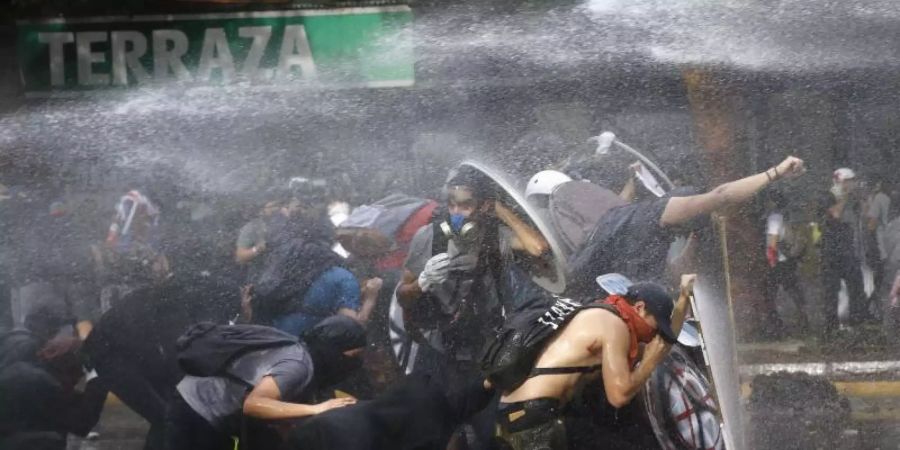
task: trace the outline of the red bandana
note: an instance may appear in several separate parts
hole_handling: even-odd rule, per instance
[[[655,337],[657,333],[638,313],[630,303],[623,297],[616,295],[610,295],[603,303],[615,306],[622,319],[626,324],[630,332],[629,365],[633,367],[637,361],[640,342],[647,343]]]

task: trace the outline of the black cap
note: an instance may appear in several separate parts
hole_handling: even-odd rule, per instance
[[[338,314],[325,319],[320,322],[303,335],[303,340],[311,345],[323,344],[328,345],[337,350],[344,351],[365,347],[366,345],[366,333],[365,329],[359,322],[345,315]]]
[[[653,315],[657,322],[659,335],[666,341],[671,344],[677,342],[677,337],[674,333],[671,326],[671,318],[674,307],[674,303],[672,298],[664,287],[656,283],[648,282],[640,282],[632,285],[628,288],[625,298],[634,301],[643,301],[647,310]]]

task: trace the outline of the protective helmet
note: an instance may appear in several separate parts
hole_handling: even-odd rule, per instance
[[[572,181],[572,178],[561,172],[554,170],[544,170],[534,175],[528,182],[525,191],[525,198],[531,202],[534,195],[550,195],[556,187],[567,182]]]
[[[855,173],[852,169],[848,168],[838,168],[833,173],[833,179],[835,183],[841,182],[846,180],[856,178]]]

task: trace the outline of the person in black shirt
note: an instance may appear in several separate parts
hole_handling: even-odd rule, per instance
[[[76,386],[83,377],[79,351],[81,342],[74,332],[55,334],[59,326],[52,326],[54,337],[47,339],[44,333],[17,330],[0,337],[4,359],[0,369],[0,446],[3,450],[65,449],[67,433],[85,436],[98,421],[106,396],[106,391],[95,378],[89,378],[83,391],[76,390]],[[28,321],[36,313],[32,312],[25,321],[34,325],[34,320]],[[50,324],[51,320],[44,320],[44,324]]]
[[[780,179],[797,176],[805,172],[803,161],[795,157],[788,157],[776,166],[760,173],[721,185],[708,192],[697,195],[655,198],[614,207],[602,215],[582,248],[576,250],[570,258],[570,272],[568,289],[571,295],[594,294],[597,288],[594,282],[595,276],[606,273],[621,273],[629,277],[658,281],[663,279],[667,263],[666,255],[670,244],[678,233],[695,228],[699,219],[709,214],[744,203],[771,183]]]
[[[831,191],[822,195],[819,212],[822,219],[822,235],[820,243],[821,255],[822,281],[825,295],[829,297],[823,305],[826,323],[822,329],[824,337],[831,338],[839,327],[837,309],[841,280],[845,281],[848,291],[851,323],[860,321],[865,314],[864,303],[866,299],[863,284],[859,242],[861,229],[859,196],[856,191],[855,175],[851,169],[841,168],[834,172],[834,184]]]

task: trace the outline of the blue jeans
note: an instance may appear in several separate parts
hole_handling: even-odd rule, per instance
[[[272,322],[273,327],[292,335],[299,337],[305,332],[313,327],[326,317],[322,317],[309,315],[301,312],[297,312],[275,318]]]

